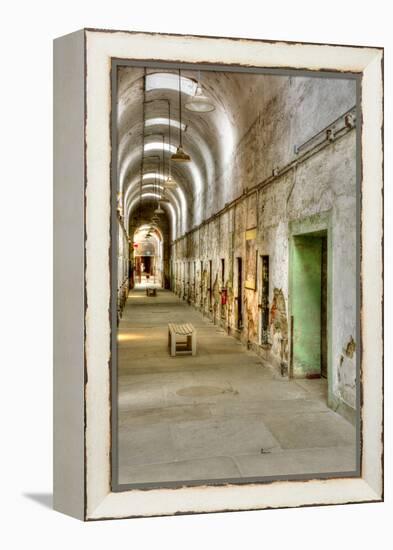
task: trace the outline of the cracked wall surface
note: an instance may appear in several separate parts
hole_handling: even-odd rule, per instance
[[[292,79],[285,79],[275,96],[265,105],[236,149],[232,162],[219,177],[219,186],[231,189],[224,194],[237,202],[223,210],[223,204],[219,205],[213,187],[210,212],[215,209],[216,213],[202,225],[176,240],[172,247],[172,283],[174,291],[283,370],[288,373],[290,358],[290,260],[291,226],[306,219],[304,233],[318,230],[318,215],[322,213],[328,221],[321,229],[328,231],[331,252],[329,259],[331,298],[329,309],[329,359],[332,381],[331,405],[336,408],[341,402],[354,409],[356,402],[356,343],[351,348],[351,357],[346,353],[348,342],[356,333],[356,133],[349,128],[332,142],[327,141],[309,156],[294,154],[294,145],[300,144],[333,121],[356,102],[354,82],[344,81],[325,82],[305,79],[293,84]],[[269,344],[261,344],[261,255],[269,255]],[[257,260],[256,289],[244,288],[246,255],[246,230],[256,227],[255,247]],[[243,259],[243,294],[238,293],[238,257]],[[247,190],[265,180],[267,184],[247,195]],[[239,327],[238,300],[242,302],[242,319]],[[271,178],[275,166],[279,169],[278,175]],[[225,304],[220,298],[224,290]]]

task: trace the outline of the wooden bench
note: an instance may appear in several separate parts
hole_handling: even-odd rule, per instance
[[[194,357],[196,354],[196,331],[192,324],[182,324],[168,323],[168,345],[172,357],[180,353],[191,353]],[[180,338],[186,338],[182,341],[179,341]]]
[[[157,290],[156,288],[152,288],[146,287],[146,296],[151,297],[156,297],[157,295]]]

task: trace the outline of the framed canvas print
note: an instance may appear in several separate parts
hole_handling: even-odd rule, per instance
[[[54,506],[61,512],[86,520],[382,501],[383,497],[383,335],[382,327],[383,97],[383,49],[377,48],[83,29],[54,41],[55,332],[54,337]]]

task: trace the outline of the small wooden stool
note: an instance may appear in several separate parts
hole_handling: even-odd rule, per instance
[[[152,288],[146,287],[146,295],[149,297],[156,297],[157,295],[157,290],[156,288]]]
[[[191,353],[194,357],[196,354],[196,331],[191,323],[182,324],[168,323],[168,346],[170,349],[171,357],[176,356],[176,354],[180,354]],[[185,341],[178,341],[179,337],[187,338]]]

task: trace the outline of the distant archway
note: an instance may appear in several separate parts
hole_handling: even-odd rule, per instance
[[[164,281],[163,250],[163,237],[161,232],[158,227],[144,224],[136,229],[133,239],[133,249],[134,281],[136,287],[141,286],[152,285],[163,286]]]

